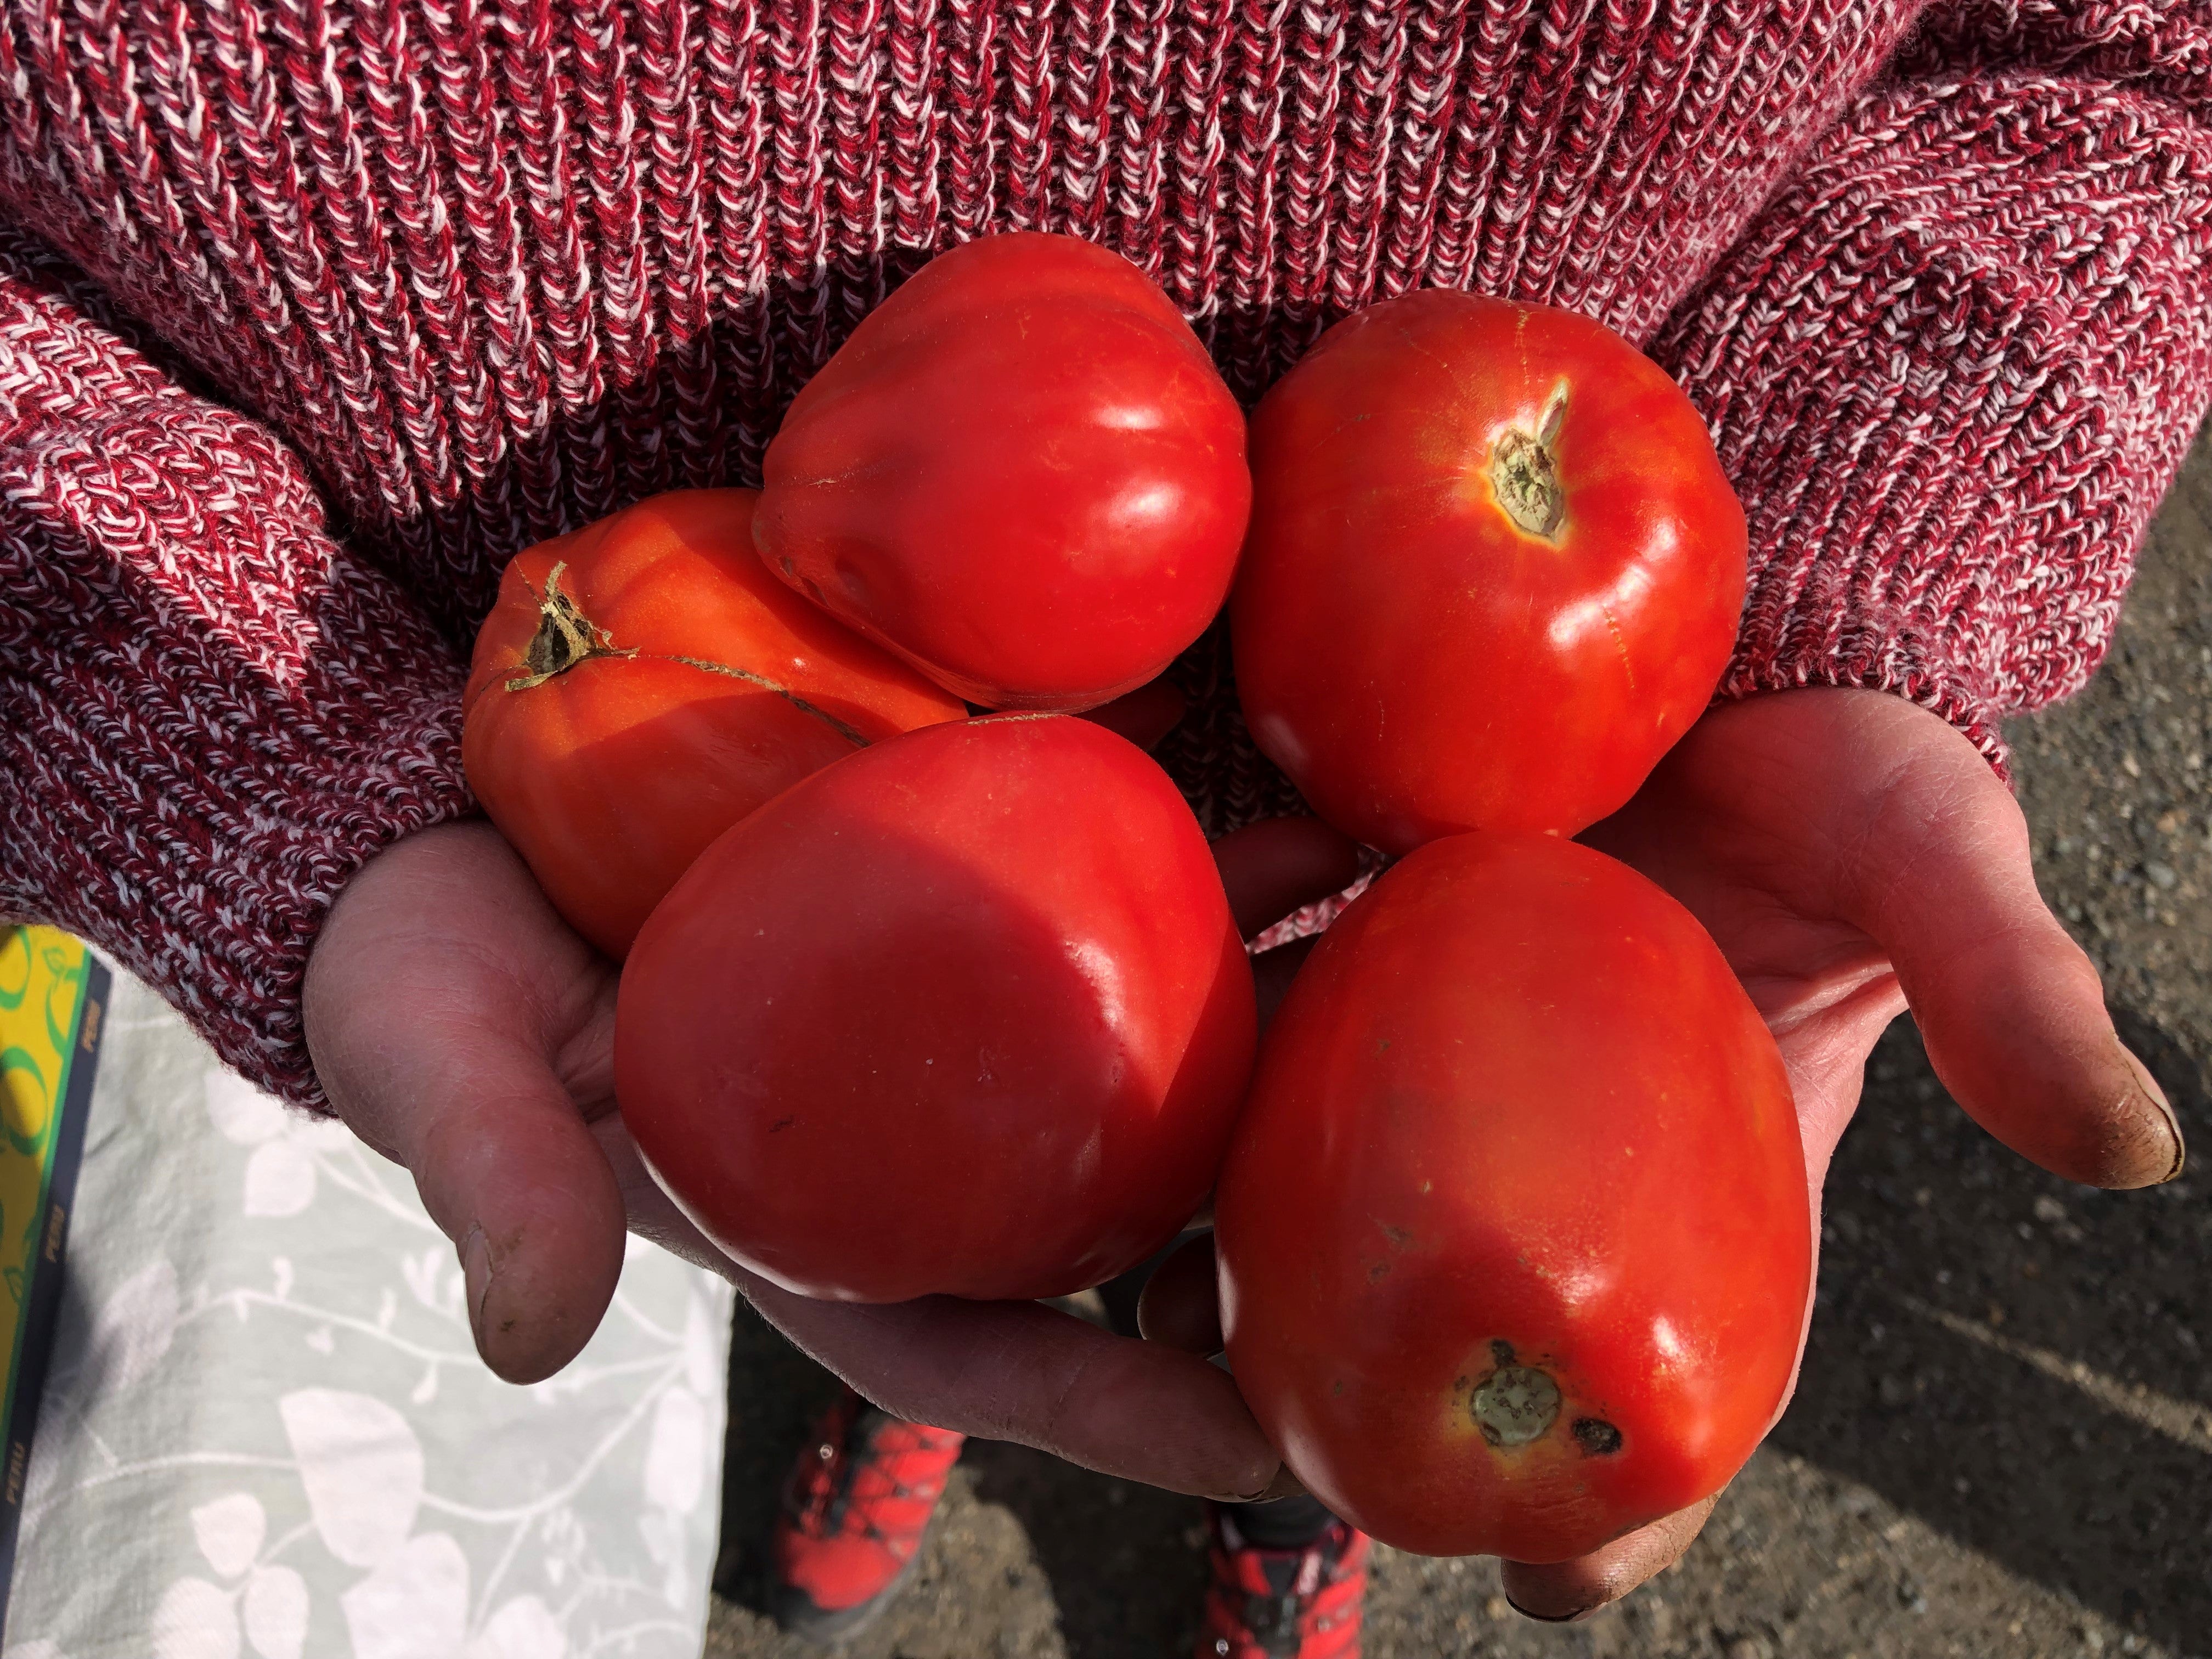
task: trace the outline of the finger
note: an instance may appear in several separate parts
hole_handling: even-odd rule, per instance
[[[1034,1303],[975,1303],[941,1297],[880,1307],[812,1301],[755,1279],[742,1287],[756,1306],[799,1346],[884,1408],[902,1418],[1030,1446],[1089,1468],[1194,1495],[1240,1502],[1267,1493],[1279,1470],[1279,1460],[1257,1428],[1229,1375],[1195,1355],[1115,1336],[1053,1309]]]
[[[1139,1330],[1146,1340],[1205,1358],[1221,1352],[1224,1346],[1218,1302],[1213,1236],[1209,1231],[1185,1241],[1158,1266],[1142,1290],[1138,1306]]]
[[[1587,1617],[1623,1596],[1680,1558],[1705,1525],[1718,1500],[1717,1496],[1634,1531],[1587,1555],[1563,1562],[1538,1565],[1506,1561],[1501,1563],[1502,1586],[1509,1601],[1527,1617],[1547,1622],[1565,1622]]]
[[[2095,968],[2045,906],[2034,884],[2026,822],[2013,798],[1960,733],[1914,709],[1917,745],[1880,793],[1849,872],[1850,917],[1887,951],[1939,1078],[1973,1118],[2008,1146],[2055,1173],[2097,1187],[2124,1188],[2157,1184],[2180,1173],[2184,1155],[2180,1128],[2161,1091],[2115,1034]]]
[[[513,1048],[503,1053],[487,1046],[443,1079],[443,1103],[423,1115],[415,1144],[402,1150],[428,1213],[455,1243],[463,1268],[466,1302],[479,1352],[492,1370],[511,1382],[535,1382],[556,1372],[583,1349],[611,1300],[623,1266],[623,1203],[612,1174],[568,1096],[543,1060]]]
[[[489,1369],[511,1382],[537,1381],[557,1370],[583,1347],[612,1297],[624,1246],[619,1187],[547,1056],[546,1008],[504,965],[459,947],[425,948],[422,919],[436,916],[447,940],[519,939],[544,953],[566,946],[588,962],[587,950],[554,922],[542,896],[489,826],[465,824],[424,833],[390,848],[333,908],[310,959],[302,1007],[312,1057],[335,1111],[368,1143],[412,1170],[427,1211],[457,1247],[476,1344]],[[378,896],[387,889],[404,895],[405,903]]]
[[[1157,745],[1181,721],[1187,702],[1181,690],[1164,675],[1100,707],[1085,712],[1080,717],[1097,722],[1147,750]]]
[[[1262,820],[1227,834],[1213,843],[1214,856],[1240,930],[1249,939],[1303,906],[1340,893],[1358,878],[1359,868],[1358,843],[1316,818],[1293,817]]]
[[[888,1306],[834,1303],[797,1296],[744,1270],[718,1254],[657,1188],[618,1123],[599,1125],[602,1144],[629,1196],[633,1229],[731,1279],[761,1313],[799,1346],[879,1407],[905,1419],[1031,1446],[1089,1468],[1194,1495],[1243,1502],[1290,1492],[1280,1465],[1226,1373],[1193,1354],[1118,1337],[1052,1309],[1033,1303],[975,1303],[943,1296]]]

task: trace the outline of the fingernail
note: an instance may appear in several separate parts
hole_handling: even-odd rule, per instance
[[[481,1353],[485,1348],[483,1311],[492,1277],[487,1238],[480,1224],[473,1224],[460,1243],[459,1255],[464,1273],[465,1297],[473,1335]]]
[[[2160,1113],[2171,1141],[2172,1155],[2169,1168],[2154,1185],[2172,1181],[2183,1172],[2186,1160],[2185,1143],[2177,1116],[2161,1087],[2142,1061],[2124,1043],[2119,1043],[2119,1051],[2142,1091]]]
[[[1565,1613],[1549,1614],[1534,1612],[1514,1601],[1509,1595],[1506,1598],[1509,1606],[1523,1617],[1534,1621],[1558,1624],[1585,1621],[1595,1616],[1606,1604],[1601,1602],[1579,1610]]]
[[[1286,1465],[1281,1465],[1269,1482],[1256,1492],[1238,1492],[1216,1495],[1214,1501],[1228,1504],[1264,1503],[1305,1494],[1307,1490]]]

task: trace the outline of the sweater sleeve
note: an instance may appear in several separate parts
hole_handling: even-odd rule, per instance
[[[2117,8],[1996,0],[1948,12],[1908,47],[1890,79],[1859,100],[1651,348],[1705,412],[1750,520],[1753,565],[1747,609],[1723,696],[1813,684],[1882,688],[1943,714],[2004,769],[1999,720],[2079,690],[2105,652],[2147,521],[2178,469],[2212,388],[2212,13],[2185,4]]]
[[[320,918],[349,874],[393,838],[470,809],[459,757],[460,662],[395,585],[340,544],[300,460],[258,422],[197,394],[131,337],[96,289],[33,241],[0,230],[0,914],[50,921],[86,937],[170,996],[228,1062],[295,1103],[320,1104],[299,1014],[305,961]]]

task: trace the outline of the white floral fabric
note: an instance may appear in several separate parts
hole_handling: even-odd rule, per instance
[[[0,1659],[694,1659],[701,1652],[715,1540],[731,1294],[726,1285],[634,1239],[614,1307],[585,1353],[554,1379],[520,1389],[492,1377],[474,1354],[454,1250],[422,1212],[409,1178],[335,1125],[305,1120],[227,1071],[152,992],[117,974],[70,1231],[64,1310],[27,1478],[21,1535]]]

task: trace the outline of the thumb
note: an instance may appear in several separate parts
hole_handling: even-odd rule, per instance
[[[2034,884],[2027,825],[2018,805],[1966,738],[1942,722],[1916,720],[1903,764],[1890,775],[1847,879],[1851,919],[1887,951],[1939,1078],[1975,1121],[2012,1149],[2054,1173],[2096,1187],[2130,1189],[2175,1177],[2185,1160],[2181,1130],[2161,1091],[2115,1034],[2096,969],[2045,906]]]
[[[584,1121],[544,1060],[520,1045],[482,1041],[465,1056],[450,1056],[443,1075],[424,1079],[411,1143],[399,1146],[428,1212],[455,1244],[463,1270],[466,1304],[478,1351],[491,1370],[511,1382],[537,1382],[565,1366],[588,1341],[613,1297],[623,1261],[624,1212],[616,1176]]]
[[[509,1382],[535,1382],[559,1370],[585,1345],[611,1298],[623,1256],[623,1203],[615,1174],[552,1064],[557,1037],[583,1018],[573,1008],[549,1026],[549,1009],[582,994],[603,971],[585,945],[561,926],[519,861],[489,826],[468,823],[419,833],[389,848],[356,875],[328,917],[309,960],[301,1009],[310,1054],[331,1106],[362,1140],[411,1170],[428,1212],[457,1247],[477,1346],[489,1369]]]

